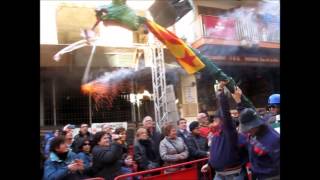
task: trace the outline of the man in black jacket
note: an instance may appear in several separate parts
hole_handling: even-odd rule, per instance
[[[143,120],[143,126],[146,130],[147,128],[148,135],[150,138],[152,142],[152,146],[155,148],[156,152],[157,159],[160,165],[163,163],[160,157],[159,148],[160,143],[163,138],[163,137],[160,132],[157,131],[154,125],[155,124],[153,120],[150,116],[146,116]]]

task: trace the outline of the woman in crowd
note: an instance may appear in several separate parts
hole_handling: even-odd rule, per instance
[[[210,156],[209,155],[208,149],[209,150],[208,146],[208,142],[207,138],[201,136],[199,128],[200,128],[199,123],[198,121],[194,121],[190,123],[189,128],[189,129],[191,133],[188,137],[187,139],[187,143],[189,151],[189,157],[188,159],[189,161],[203,158]],[[198,179],[201,180],[205,179],[204,175],[205,174],[201,173],[201,168],[202,167],[198,166]]]
[[[81,175],[84,169],[84,165],[82,161],[78,159],[76,159],[76,154],[70,151],[65,141],[65,138],[61,137],[55,137],[51,142],[50,149],[50,153],[49,157],[45,163],[44,168],[44,175],[43,180],[73,180],[80,179],[84,176]]]
[[[121,173],[124,174],[132,173],[132,169],[131,169],[133,165],[133,158],[132,156],[128,154],[128,146],[126,141],[127,139],[126,129],[122,127],[120,127],[116,129],[113,136],[114,136],[114,139],[118,139],[122,142],[123,146],[123,147],[122,162]]]
[[[166,166],[181,163],[185,161],[188,157],[189,153],[188,154],[188,149],[182,138],[178,137],[177,136],[176,128],[172,125],[170,124],[165,126],[164,131],[165,138],[160,142],[160,146],[159,149],[161,158],[164,162],[165,167]],[[172,168],[165,171],[168,172],[173,172],[179,169],[176,168]]]
[[[60,132],[62,131],[58,129],[53,132],[53,137],[50,137],[47,141],[45,145],[44,154],[45,157],[47,158],[49,156],[50,150],[50,145],[52,140],[56,137],[60,136],[62,132]]]
[[[92,174],[91,170],[92,164],[91,146],[91,144],[88,138],[85,138],[78,142],[80,144],[77,148],[79,152],[77,155],[77,158],[83,161],[84,167],[83,175],[87,178],[88,178],[93,175]]]
[[[189,150],[189,160],[201,159],[202,158],[208,157],[209,153],[208,142],[207,138],[200,136],[200,134],[199,127],[200,129],[199,123],[198,121],[194,121],[190,123],[189,128],[191,133],[188,137],[187,139],[187,143]]]
[[[91,146],[89,139],[84,139],[79,143],[81,143],[79,147],[78,146],[79,152],[77,155],[79,159],[83,160],[85,169],[89,169],[87,168],[91,167],[92,163]]]
[[[93,155],[92,164],[92,173],[93,177],[102,177],[106,179],[107,180],[113,180],[116,176],[121,175],[121,168],[122,164],[121,160],[123,151],[123,141],[120,140],[113,137],[113,142],[111,143],[109,139],[109,135],[106,132],[102,131],[101,132],[97,132],[94,136],[93,140],[92,157]]]
[[[136,138],[134,144],[134,160],[137,162],[138,166],[138,170],[141,171],[155,168],[159,167],[159,163],[157,160],[156,151],[152,145],[152,143],[148,135],[148,133],[146,129],[144,128],[139,128],[136,133]]]

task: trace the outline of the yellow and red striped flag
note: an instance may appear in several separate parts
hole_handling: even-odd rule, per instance
[[[192,74],[199,71],[200,70],[205,67],[205,65],[188,46],[185,42],[179,38],[174,34],[163,27],[154,22],[150,20],[146,20],[146,24],[148,28],[163,44],[165,44],[168,49],[177,60],[182,67],[188,72],[186,73]]]

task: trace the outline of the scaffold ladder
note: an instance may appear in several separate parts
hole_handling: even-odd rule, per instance
[[[148,53],[147,54],[148,57],[151,61],[152,81],[153,89],[154,111],[156,125],[157,129],[161,132],[161,128],[165,123],[167,121],[168,115],[167,106],[166,87],[166,83],[164,55],[163,48],[160,44],[156,44],[158,45],[151,45],[150,48],[147,48]]]

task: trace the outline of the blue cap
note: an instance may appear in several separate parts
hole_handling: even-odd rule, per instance
[[[75,125],[70,124],[66,124],[68,125],[64,126],[63,131],[66,131],[66,129],[75,129]]]
[[[268,102],[268,104],[280,104],[280,94],[273,94],[269,97]]]

